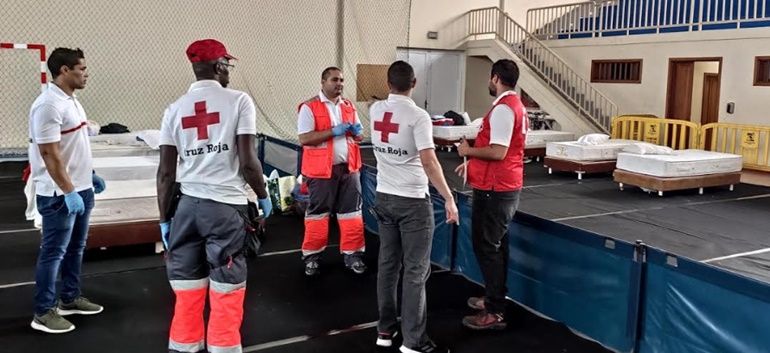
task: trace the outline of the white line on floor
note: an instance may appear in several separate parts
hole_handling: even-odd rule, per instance
[[[556,218],[550,221],[558,222],[577,219],[591,218],[604,216],[631,213],[641,211],[659,210],[662,209],[676,207],[682,207],[721,203],[727,202],[748,200],[766,198],[770,198],[770,194],[761,194],[763,195],[758,195],[742,197],[732,199],[728,199],[708,201],[694,202],[669,206],[662,206],[627,210],[623,210],[603,213],[592,214],[579,216]]]
[[[259,254],[258,257],[263,257],[279,255],[295,253],[301,252],[303,250],[299,249],[291,249],[293,250],[288,250],[271,252],[267,253]],[[328,245],[327,248],[332,248],[340,246],[335,244],[336,245]]]
[[[338,335],[340,334],[364,330],[369,328],[376,327],[377,321],[354,325],[349,328],[340,330],[331,330],[316,336],[305,335],[274,341],[246,347],[243,347],[243,352],[254,352],[268,349],[307,341],[314,338]]]
[[[734,254],[720,257],[704,260],[701,262],[706,263],[718,261],[735,258],[746,256],[761,254],[763,253],[770,252],[770,248],[764,248],[766,249],[761,249],[753,251],[741,253]]]
[[[6,230],[0,231],[0,234],[6,234],[19,233],[35,231],[38,232],[41,230],[34,228],[30,228],[28,229],[24,229]]]
[[[34,285],[36,283],[34,282],[21,282],[19,283],[14,283],[10,284],[0,285],[0,289],[2,289],[18,287],[30,285]]]

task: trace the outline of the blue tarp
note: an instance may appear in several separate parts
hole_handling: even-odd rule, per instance
[[[712,353],[716,352],[757,353],[770,351],[770,287],[766,284],[714,267],[680,257],[676,257],[656,249],[648,248],[643,306],[645,311],[642,317],[642,330],[639,353]]]

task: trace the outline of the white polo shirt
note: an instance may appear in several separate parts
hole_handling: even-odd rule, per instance
[[[429,191],[428,179],[419,156],[419,151],[434,148],[431,119],[429,114],[423,109],[418,107],[410,97],[400,95],[390,94],[386,100],[374,103],[370,108],[371,130],[371,136],[374,152],[377,162],[377,186],[376,191],[389,194],[412,198],[425,198]]]
[[[246,182],[241,173],[236,141],[237,135],[255,135],[257,131],[256,126],[256,112],[253,100],[245,92],[223,88],[219,82],[212,80],[201,80],[192,84],[187,93],[169,106],[164,113],[161,129],[160,145],[176,146],[179,156],[176,181],[180,183],[182,194],[229,204],[247,204]]]
[[[298,134],[302,134],[315,131],[315,120],[310,107],[306,104],[302,104],[298,114]],[[319,98],[325,105],[330,114],[332,121],[332,126],[336,126],[342,123],[341,108],[343,100],[341,96],[336,104],[326,97],[323,92],[319,92]],[[334,151],[333,164],[347,163],[347,159],[348,149],[345,135],[334,137],[333,142]],[[361,124],[357,112],[355,114],[355,122]],[[317,146],[320,147],[325,146],[325,142]]]
[[[31,177],[35,185],[35,191],[37,195],[50,197],[65,194],[52,179],[46,167],[37,145],[58,142],[65,169],[76,191],[82,191],[92,188],[92,157],[88,134],[86,113],[74,94],[70,96],[53,83],[49,83],[47,88],[39,95],[32,105],[29,117],[29,133],[30,143],[28,152],[31,169]]]

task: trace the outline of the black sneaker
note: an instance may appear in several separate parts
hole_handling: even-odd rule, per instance
[[[364,274],[367,268],[360,255],[353,254],[355,255],[349,255],[345,257],[345,266],[356,274]]]
[[[420,347],[415,347],[411,348],[403,345],[400,348],[400,352],[405,353],[448,353],[451,351],[447,348],[438,346],[433,341],[429,340]]]
[[[393,342],[393,340],[398,334],[397,330],[396,332],[388,333],[378,333],[377,342],[376,340],[376,345],[382,347],[391,347]]]
[[[315,276],[319,274],[320,272],[320,266],[318,261],[312,260],[310,260],[305,262],[305,275],[308,276]]]

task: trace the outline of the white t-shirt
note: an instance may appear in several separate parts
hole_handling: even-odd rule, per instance
[[[493,144],[509,147],[515,123],[514,114],[513,110],[508,106],[504,104],[501,104],[494,107],[490,115],[490,145]],[[496,98],[493,105],[498,103],[502,98],[508,95],[515,95],[515,91],[506,91]],[[524,123],[522,124],[522,133],[526,135],[528,124]],[[522,116],[526,117],[526,113]]]
[[[302,134],[315,131],[315,120],[311,110],[307,104],[302,104],[298,114],[298,134]],[[325,105],[330,113],[332,121],[332,127],[336,126],[342,123],[341,105],[344,102],[341,96],[336,104],[330,100],[320,91],[318,97]],[[334,151],[333,164],[347,163],[348,148],[345,135],[334,137],[333,142]],[[355,114],[355,122],[361,124],[357,112]],[[325,142],[317,146],[320,147],[325,146]]]
[[[182,194],[229,204],[247,204],[246,182],[241,173],[236,140],[237,135],[256,135],[256,110],[252,99],[245,92],[224,88],[215,80],[201,80],[192,84],[187,93],[169,106],[164,113],[161,130],[160,145],[176,146],[179,156],[176,181],[181,183]]]
[[[377,192],[413,198],[424,198],[429,192],[428,179],[419,156],[419,151],[434,148],[431,119],[428,113],[416,105],[412,99],[406,96],[390,94],[386,100],[374,103],[370,108],[371,130],[371,137],[377,163]]]
[[[29,121],[29,133],[30,143],[28,152],[31,169],[31,177],[35,185],[35,194],[50,197],[65,194],[52,179],[47,170],[37,144],[43,144],[59,142],[61,155],[67,173],[70,178],[75,190],[79,192],[93,187],[92,182],[92,157],[88,134],[86,113],[74,94],[69,96],[53,83],[49,83],[47,88],[34,102],[30,110]]]

